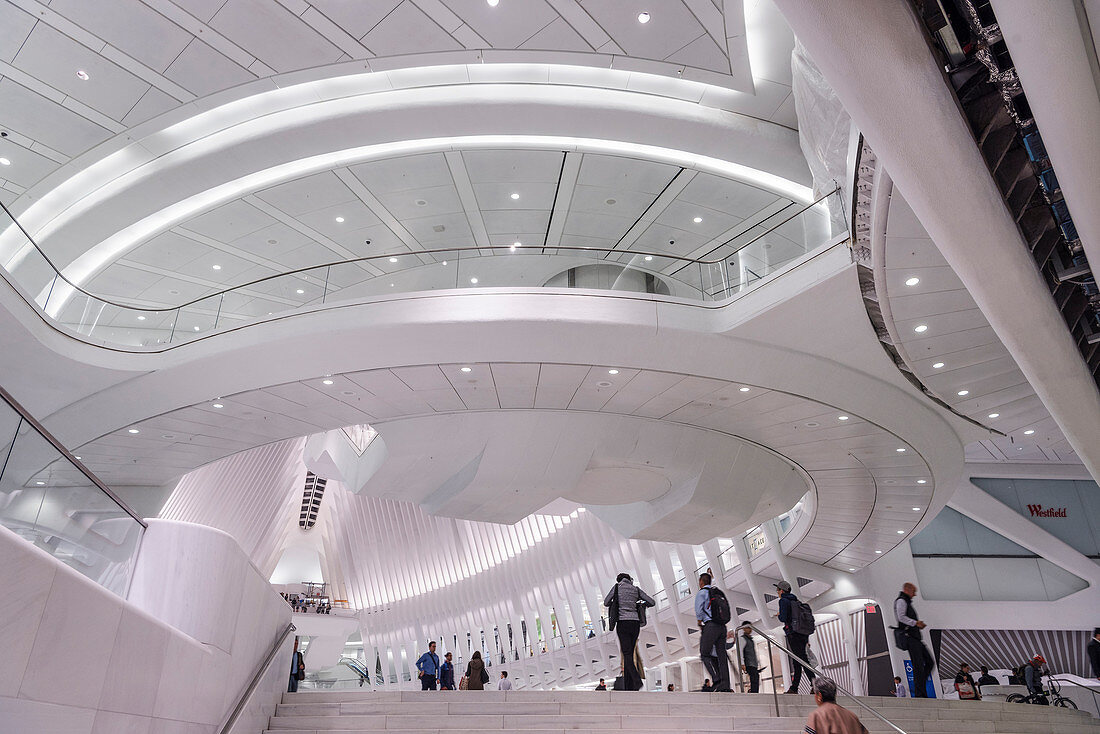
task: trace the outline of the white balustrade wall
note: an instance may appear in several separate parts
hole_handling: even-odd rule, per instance
[[[5,652],[4,674],[0,678],[0,720],[4,731],[23,732],[62,731],[75,734],[175,733],[208,734],[217,731],[255,673],[258,664],[290,621],[290,610],[231,537],[205,526],[151,519],[139,552],[130,601],[117,596],[0,526],[0,587],[8,591],[0,602],[0,640]],[[270,669],[234,732],[260,731],[287,681],[290,654],[285,648]]]

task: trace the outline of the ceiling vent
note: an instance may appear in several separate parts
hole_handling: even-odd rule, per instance
[[[326,486],[328,480],[318,476],[311,472],[307,471],[305,481],[299,525],[303,530],[309,530],[315,526]]]

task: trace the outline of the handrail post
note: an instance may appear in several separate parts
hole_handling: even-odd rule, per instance
[[[816,667],[811,665],[807,661],[796,655],[787,647],[777,642],[768,634],[754,625],[750,625],[751,629],[758,633],[769,642],[769,654],[771,654],[771,645],[773,644],[795,661],[802,664],[805,669],[816,676],[833,679]],[[852,693],[838,684],[833,680],[838,692],[842,693],[853,701],[859,706],[900,734],[907,734],[906,732],[867,704],[860,700]],[[778,712],[777,694],[773,682],[773,693],[776,699],[776,707]]]
[[[774,657],[771,638],[767,638],[768,642],[769,660],[769,666],[773,668],[771,677],[773,692],[773,699],[775,710],[775,715],[778,719],[780,715],[778,700],[778,694],[775,676],[774,673]]]

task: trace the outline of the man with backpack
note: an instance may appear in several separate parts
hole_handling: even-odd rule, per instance
[[[731,692],[729,665],[726,650],[727,626],[731,618],[730,606],[723,592],[712,585],[712,576],[708,573],[702,573],[699,578],[699,589],[695,601],[696,616],[700,629],[700,655],[704,665],[714,682],[712,690],[716,692]]]
[[[800,601],[792,592],[792,585],[785,580],[774,584],[779,594],[779,609],[778,618],[783,624],[788,648],[793,654],[790,658],[792,677],[791,685],[784,693],[796,694],[801,681],[804,665],[800,660],[807,660],[807,647],[810,635],[814,633],[816,625],[809,605]],[[812,685],[815,675],[808,667],[805,671],[808,680]]]

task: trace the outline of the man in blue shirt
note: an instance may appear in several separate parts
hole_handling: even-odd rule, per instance
[[[444,655],[445,658],[440,670],[440,679],[439,677],[440,690],[455,690],[454,673],[454,668],[452,660],[452,653],[449,652]]]
[[[416,665],[422,685],[422,690],[436,690],[437,679],[440,669],[440,662],[438,657],[435,652],[436,648],[436,644],[434,641],[429,643],[429,651],[425,653],[417,660]]]
[[[712,579],[710,574],[704,573],[699,576],[699,590],[695,599],[695,607],[696,617],[701,630],[700,639],[700,655],[703,663],[714,682],[713,692],[730,692],[730,674],[725,644],[727,632],[726,625],[713,619],[710,607],[710,592]]]
[[[774,584],[779,594],[778,607],[779,605],[778,620],[783,623],[788,648],[793,654],[789,660],[792,673],[791,687],[784,693],[797,694],[804,667],[795,657],[807,661],[807,647],[809,639],[807,635],[795,632],[792,625],[794,611],[793,607],[798,601],[797,597],[791,592],[792,588],[790,583],[784,580]],[[811,686],[815,676],[811,670],[806,669],[806,675]]]

